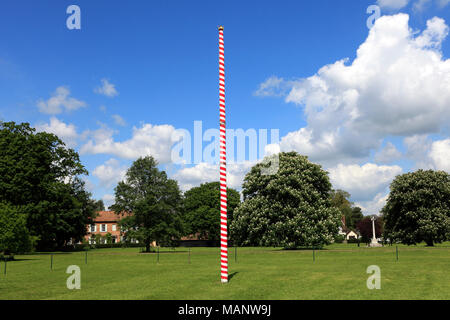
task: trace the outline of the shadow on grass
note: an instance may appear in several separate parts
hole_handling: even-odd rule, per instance
[[[7,262],[15,262],[26,261],[39,260],[41,259],[31,258],[14,258],[14,260],[10,260]]]
[[[240,272],[234,272],[228,275],[228,281],[232,281],[231,280],[235,275],[239,273]]]

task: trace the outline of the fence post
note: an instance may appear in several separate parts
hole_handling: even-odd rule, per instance
[[[157,248],[157,263],[159,263],[159,245]]]

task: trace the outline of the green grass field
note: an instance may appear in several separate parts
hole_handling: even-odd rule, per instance
[[[200,299],[298,299],[302,300],[319,299],[450,299],[450,242],[431,248],[423,246],[399,246],[399,261],[396,261],[395,247],[372,248],[358,247],[354,244],[336,244],[315,252],[315,262],[312,250],[283,250],[276,248],[237,248],[237,262],[232,247],[229,252],[229,271],[231,278],[228,284],[221,284],[219,274],[219,248],[192,248],[189,262],[188,248],[162,249],[157,264],[157,255],[139,253],[139,248],[89,250],[87,265],[84,252],[66,253],[54,253],[53,258],[53,270],[50,270],[50,254],[40,254],[16,256],[16,261],[8,262],[6,276],[4,272],[5,262],[0,263],[0,299],[177,299],[181,300]],[[81,269],[81,290],[69,290],[66,286],[67,275],[66,268],[70,265],[78,265]],[[381,290],[369,290],[365,284],[369,276],[366,272],[368,265],[378,265],[381,270]]]

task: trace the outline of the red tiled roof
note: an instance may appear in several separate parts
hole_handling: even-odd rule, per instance
[[[120,215],[122,214],[117,214],[113,211],[99,211],[97,212],[98,216],[94,218],[94,222],[116,222],[129,215],[130,214],[126,214]]]

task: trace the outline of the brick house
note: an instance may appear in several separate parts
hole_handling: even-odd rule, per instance
[[[123,236],[120,231],[118,223],[124,216],[117,214],[113,211],[99,211],[97,217],[94,219],[93,224],[87,226],[88,232],[85,238],[89,243],[94,244],[95,242],[95,235],[99,234],[104,237],[109,233],[112,237],[112,243],[117,243],[123,241]]]

